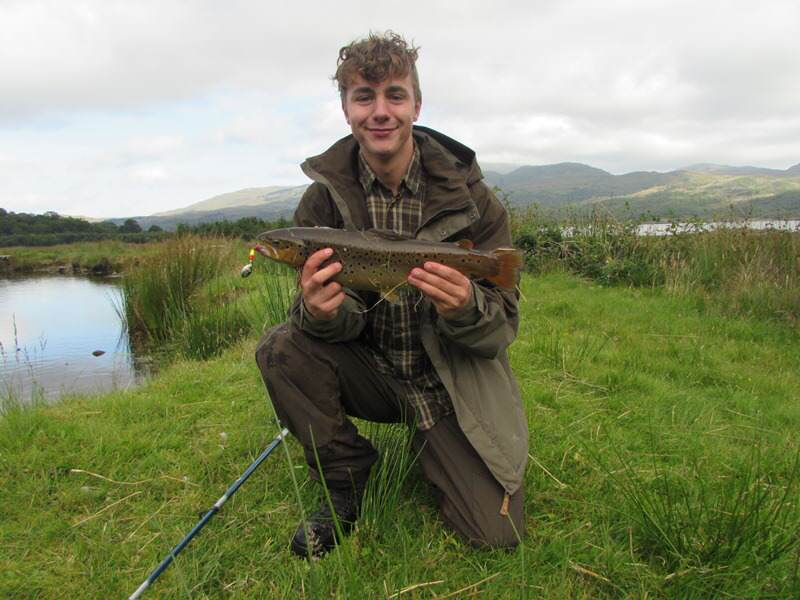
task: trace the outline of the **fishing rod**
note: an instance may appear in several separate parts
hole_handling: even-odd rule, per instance
[[[147,578],[128,599],[137,600],[173,561],[176,557],[235,493],[261,464],[289,433],[288,429],[284,428],[280,432],[256,459],[204,515],[180,543],[176,545],[157,567],[153,570]]]

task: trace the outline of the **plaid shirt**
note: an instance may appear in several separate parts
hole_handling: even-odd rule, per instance
[[[399,290],[400,300],[395,305],[385,300],[367,311],[367,339],[375,351],[378,368],[383,374],[394,376],[405,389],[408,401],[415,411],[417,427],[421,430],[428,430],[441,418],[453,412],[452,401],[432,365],[421,341],[421,313],[417,307],[422,293],[415,288],[404,289]],[[394,195],[376,176],[359,152],[359,180],[365,192],[367,208],[373,228],[393,231],[403,236],[414,237],[421,224],[422,206],[425,196],[425,173],[420,158],[419,150],[415,148],[414,156],[405,175],[401,181],[398,193]]]

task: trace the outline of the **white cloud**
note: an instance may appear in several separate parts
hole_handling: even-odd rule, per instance
[[[163,181],[167,179],[167,173],[163,166],[155,165],[143,167],[132,169],[130,173],[133,180],[145,183],[155,183]]]
[[[306,156],[319,153],[347,131],[330,77],[339,46],[371,30],[393,28],[421,46],[419,66],[424,100],[421,121],[473,146],[483,160],[537,164],[567,160],[585,162],[617,172],[639,169],[667,169],[702,161],[756,164],[783,168],[800,161],[800,76],[800,4],[792,0],[767,2],[662,0],[544,1],[459,2],[457,10],[449,0],[407,2],[390,13],[379,3],[364,1],[281,4],[252,2],[87,0],[67,3],[54,0],[0,0],[0,206],[22,211],[32,207],[110,216],[176,208],[240,187],[304,182],[297,165]]]
[[[130,139],[127,144],[127,148],[128,154],[132,157],[152,158],[161,156],[181,148],[184,142],[183,138],[179,136],[157,135],[146,137],[135,137]]]

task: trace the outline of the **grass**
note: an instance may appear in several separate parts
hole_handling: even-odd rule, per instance
[[[534,273],[562,269],[590,278],[603,285],[629,285],[643,287],[663,286],[672,294],[693,298],[727,314],[750,316],[775,320],[797,327],[800,322],[800,231],[758,230],[743,228],[721,228],[703,233],[687,232],[666,236],[640,236],[636,234],[637,223],[617,220],[605,213],[595,212],[588,215],[574,215],[566,220],[551,220],[533,210],[513,212],[512,227],[516,246],[526,252],[527,265]]]
[[[618,221],[598,211],[583,217],[576,215],[567,221],[550,221],[534,212],[512,211],[512,228],[515,244],[525,252],[529,269],[535,273],[564,270],[589,278],[601,284],[659,288],[721,313],[778,321],[796,329],[800,321],[800,232],[762,231],[723,228],[703,233],[685,233],[664,237],[636,236],[636,223]],[[259,258],[253,279],[243,281],[238,275],[246,245],[229,239],[186,235],[162,243],[158,250],[129,269],[123,281],[123,306],[119,308],[136,343],[176,355],[202,359],[214,356],[237,340],[283,319],[294,290],[294,274],[287,268]]]
[[[261,331],[268,325],[284,320],[294,291],[294,276],[292,271],[272,262],[261,261],[251,278],[243,281],[238,273],[245,260],[246,245],[222,238],[191,236],[180,236],[163,243],[159,251],[129,270],[122,282],[123,301],[119,311],[133,339],[140,345],[196,359],[210,358],[249,333]]]
[[[5,269],[15,272],[30,272],[38,270],[54,270],[58,268],[71,272],[95,272],[104,275],[114,272],[123,272],[136,265],[143,259],[159,252],[163,242],[152,242],[140,244],[133,244],[120,241],[107,240],[96,242],[84,242],[43,247],[24,246],[1,248],[0,254],[9,255],[11,260],[7,263],[0,263],[0,267],[6,265]]]
[[[324,559],[310,563],[292,558],[287,544],[303,512],[315,509],[322,491],[306,482],[302,452],[293,440],[274,453],[156,583],[151,597],[180,598],[262,597],[337,598],[750,598],[784,598],[800,596],[798,573],[798,448],[800,339],[794,329],[778,322],[725,314],[693,299],[651,288],[604,287],[568,274],[524,276],[521,330],[510,354],[531,428],[531,459],[527,471],[525,546],[513,552],[470,549],[443,526],[432,495],[406,448],[403,427],[365,425],[383,453],[382,467],[374,472],[364,516],[344,545]],[[128,596],[278,432],[253,359],[254,336],[238,341],[211,361],[177,360],[143,388],[27,409],[12,408],[0,422],[0,596],[20,598],[103,598]]]

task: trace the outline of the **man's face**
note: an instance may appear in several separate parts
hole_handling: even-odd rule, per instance
[[[366,158],[386,162],[407,152],[410,156],[413,143],[411,135],[413,122],[417,119],[422,103],[415,98],[410,74],[403,78],[390,78],[379,83],[370,83],[359,75],[355,76],[348,87],[342,105],[346,119]]]

